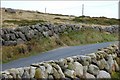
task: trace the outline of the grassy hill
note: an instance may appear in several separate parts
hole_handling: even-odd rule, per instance
[[[44,13],[37,11],[33,11],[25,10],[11,9],[11,7],[9,11],[9,8],[2,8],[0,12],[1,13],[2,11],[2,20],[3,24],[2,27],[16,27],[20,25],[18,24],[24,24],[24,21],[28,22],[26,23],[32,22],[37,23],[42,21],[43,23],[43,21],[53,23],[66,23],[64,22],[68,23],[69,20],[70,24],[72,21],[73,23],[75,22],[71,20],[76,17],[72,16],[69,17],[68,15],[56,14]],[[15,12],[10,11],[12,10]]]
[[[72,15],[68,15],[56,14],[44,13],[37,11],[21,10],[17,9],[5,8],[1,8],[0,13],[2,13],[2,27],[15,27],[19,26],[30,25],[43,22],[48,22],[57,24],[60,23],[75,24],[83,24],[98,25],[114,25],[119,23],[119,20],[114,18],[98,17],[82,16],[77,17]]]

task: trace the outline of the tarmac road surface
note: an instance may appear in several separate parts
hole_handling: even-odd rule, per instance
[[[104,48],[110,45],[111,44],[118,44],[118,41],[114,41],[116,42],[110,42],[100,43],[92,44],[77,46],[71,46],[59,48],[49,51],[45,52],[32,56],[24,58],[22,58],[6,63],[2,64],[2,71],[4,71],[6,69],[21,67],[28,66],[32,64],[32,63],[43,62],[41,61],[56,60],[62,58],[68,57],[68,56],[83,55],[88,54],[94,52],[95,52],[100,48]]]

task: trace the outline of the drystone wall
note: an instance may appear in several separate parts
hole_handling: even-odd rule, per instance
[[[100,48],[97,52],[88,54],[86,55],[80,55],[68,57],[66,58],[53,61],[54,60],[48,61],[47,61],[35,63],[27,67],[14,68],[5,70],[6,71],[2,71],[2,79],[11,78],[20,79],[27,78],[37,80],[35,79],[40,79],[53,80],[61,80],[59,79],[66,80],[71,80],[76,79],[78,80],[82,78],[85,79],[90,79],[107,78],[111,78],[111,73],[114,71],[119,71],[120,73],[120,66],[118,65],[117,58],[120,58],[119,54],[120,52],[118,48],[118,45],[111,45],[111,46],[101,49]]]
[[[37,37],[41,38],[46,37],[59,36],[59,34],[66,32],[73,31],[71,30],[75,31],[83,29],[87,29],[90,28],[100,31],[106,31],[112,33],[118,32],[118,25],[106,26],[107,27],[95,26],[85,26],[73,24],[60,24],[58,25],[47,23],[43,24],[38,24],[29,26],[25,26],[19,27],[12,29],[14,28],[4,28],[0,29],[1,35],[0,33],[0,38],[1,42],[0,45],[2,45],[7,46],[20,44],[30,40],[33,38],[39,38]]]

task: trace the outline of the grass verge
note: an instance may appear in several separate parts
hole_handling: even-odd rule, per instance
[[[113,71],[111,74],[111,78],[112,76],[113,80],[120,80],[120,70],[118,71]],[[118,62],[119,68],[120,66],[120,57],[117,57],[116,60],[117,64]]]

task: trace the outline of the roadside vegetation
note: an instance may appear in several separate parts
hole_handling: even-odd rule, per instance
[[[112,72],[111,77],[115,80],[120,80],[120,72]]]
[[[118,71],[113,71],[111,74],[111,78],[112,76],[113,80],[120,80],[120,70]],[[120,68],[120,57],[117,57],[116,60]]]
[[[114,41],[118,40],[118,38],[117,34],[112,34],[105,32],[101,32],[90,29],[88,30],[73,31],[66,33],[64,33],[60,34],[59,38],[52,37],[48,38],[41,38],[43,39],[39,38],[33,39],[30,41],[26,42],[26,43],[14,46],[2,46],[2,58],[3,58],[2,62],[5,63],[16,59],[25,57],[35,55],[39,53],[47,51],[55,48],[67,46],[73,46],[87,44],[96,43],[105,42]]]

